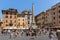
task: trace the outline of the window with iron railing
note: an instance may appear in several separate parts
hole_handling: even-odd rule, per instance
[[[6,15],[8,15],[8,12],[6,12]]]
[[[55,22],[54,23],[55,25]]]
[[[5,25],[8,26],[8,24]]]
[[[60,21],[59,22],[60,24]]]
[[[60,14],[60,9],[59,12]]]
[[[55,20],[55,17],[52,18]]]
[[[10,23],[12,23],[12,20],[10,20]]]
[[[5,17],[8,18],[8,16]]]
[[[59,17],[60,19],[60,14]]]

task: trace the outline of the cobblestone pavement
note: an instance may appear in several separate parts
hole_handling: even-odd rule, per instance
[[[10,35],[5,35],[5,36],[1,34],[0,35],[0,40],[45,40],[49,40],[48,35],[49,34],[43,35],[43,34],[39,36],[34,37],[36,36],[31,37],[33,36],[27,36],[29,37],[25,36],[13,37],[10,39],[9,36]],[[54,39],[55,40],[57,40],[56,36]]]

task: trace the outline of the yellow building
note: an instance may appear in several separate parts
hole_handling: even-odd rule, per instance
[[[28,29],[28,27],[26,23],[27,23],[27,21],[24,14],[19,14],[17,15],[18,19],[18,28],[23,29]]]
[[[2,19],[3,23],[3,29],[27,29],[31,27],[32,23],[35,23],[34,19],[35,21],[34,16],[34,7],[32,5],[32,10],[25,10],[21,12],[21,15],[17,10],[17,9],[10,8],[6,10],[2,10],[3,19],[2,17],[3,21]]]
[[[17,15],[18,13],[16,9],[8,9],[6,10],[2,10],[3,19],[2,17],[3,25],[3,29],[16,29],[17,27],[17,22],[18,24],[17,19]]]
[[[3,29],[28,29],[30,27],[32,20],[32,13],[28,10],[24,10],[20,15],[16,9],[8,9],[6,10],[2,10],[3,19],[2,17],[3,21],[2,19],[3,23]]]

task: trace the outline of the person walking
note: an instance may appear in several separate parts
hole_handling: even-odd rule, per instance
[[[39,34],[41,37],[41,31],[40,29]]]
[[[10,34],[10,38],[14,37],[13,36],[13,32],[11,30]]]
[[[21,36],[23,36],[24,31],[22,29]]]
[[[52,29],[49,33],[49,40],[53,40],[54,36],[53,31],[52,33]]]
[[[9,29],[7,33],[10,35],[10,31],[11,32]]]

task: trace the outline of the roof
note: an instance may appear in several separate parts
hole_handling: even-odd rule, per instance
[[[42,14],[43,13],[44,13],[46,12],[43,12],[39,13],[39,14],[34,17],[36,17]]]
[[[31,12],[31,10],[24,9],[26,10],[22,11],[22,13],[27,12]]]
[[[17,17],[24,17],[24,14],[18,14]]]
[[[51,7],[53,8],[55,6],[59,5],[60,3],[59,1],[58,3]]]
[[[7,11],[12,12],[18,12],[17,9],[11,8],[10,8],[6,10],[2,10],[2,12],[6,11],[7,13]]]

